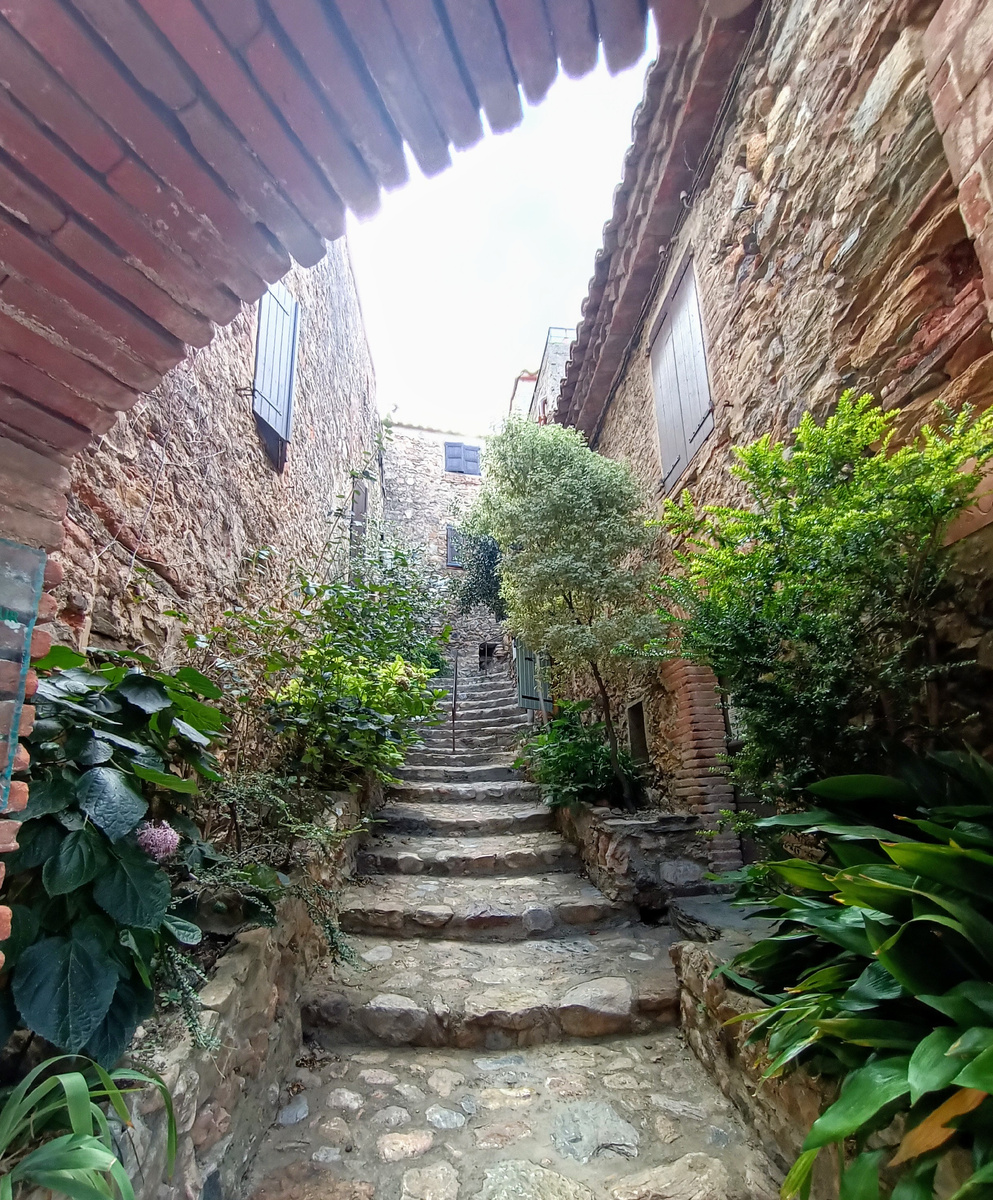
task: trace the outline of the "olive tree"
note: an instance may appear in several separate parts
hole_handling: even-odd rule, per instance
[[[494,538],[500,549],[501,592],[510,629],[534,651],[547,653],[559,669],[590,674],[602,707],[612,765],[628,804],[632,803],[630,780],[620,767],[616,727],[611,714],[608,681],[623,657],[630,657],[661,631],[649,594],[652,568],[643,558],[653,536],[640,512],[643,497],[628,466],[594,452],[579,432],[556,425],[540,425],[513,418],[487,447],[485,483],[471,515],[469,531]]]

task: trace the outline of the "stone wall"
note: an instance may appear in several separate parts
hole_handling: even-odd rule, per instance
[[[986,407],[993,399],[993,357],[980,264],[965,225],[927,91],[923,39],[935,5],[924,0],[793,1],[764,10],[713,141],[694,146],[702,165],[672,241],[659,244],[656,280],[640,316],[617,310],[611,320],[628,331],[627,351],[593,431],[597,449],[630,464],[643,486],[649,512],[661,508],[661,461],[648,351],[659,316],[689,257],[699,286],[716,427],[677,484],[707,504],[735,503],[741,495],[729,473],[734,447],[766,433],[782,438],[807,410],[823,419],[845,387],[875,391],[887,408],[898,408],[898,434],[905,437],[936,415],[935,401]],[[713,770],[724,739],[711,715],[716,700],[663,673],[644,690],[639,683],[617,693],[619,710],[638,694],[652,714],[653,760],[672,780],[680,770],[700,793],[721,789]],[[660,180],[652,174],[653,134],[674,118],[643,112],[636,123],[642,141],[639,171],[625,171],[629,193],[618,198],[615,215],[619,272],[633,251],[627,240],[649,236],[633,223]],[[959,657],[963,638],[978,641],[993,624],[993,611],[985,594],[968,630],[952,630],[945,651]],[[709,811],[732,802],[727,788],[705,799]],[[973,531],[990,518],[991,503],[957,534]],[[676,105],[682,102],[668,92],[661,102],[650,78],[648,100]],[[714,725],[704,737],[689,732],[700,721]],[[687,806],[673,785],[669,799],[676,808]],[[594,374],[584,358],[580,380]],[[583,410],[578,391],[571,412]],[[582,354],[596,359],[594,344]]]
[[[680,987],[680,1021],[688,1044],[721,1088],[757,1132],[766,1154],[785,1171],[789,1169],[798,1156],[810,1126],[834,1095],[830,1083],[812,1078],[804,1069],[789,1071],[774,1080],[763,1080],[762,1046],[745,1045],[753,1025],[746,1021],[728,1026],[727,1022],[763,1007],[761,1002],[727,986],[726,979],[712,975],[715,969],[741,949],[741,944],[680,942],[670,950]],[[833,1150],[820,1154],[815,1169],[811,1200],[834,1200],[838,1195],[837,1165]]]
[[[375,405],[374,378],[345,242],[339,240],[315,269],[295,268],[283,281],[301,305],[292,435],[286,467],[280,475],[266,457],[252,417],[252,394],[258,305],[250,305],[203,350],[192,355],[74,463],[65,543],[60,555],[66,578],[58,593],[61,638],[80,646],[151,647],[170,655],[181,631],[169,611],[189,612],[195,629],[232,602],[243,586],[278,594],[292,562],[314,560],[328,543],[348,539],[353,470],[370,469],[369,506],[373,519],[381,512],[379,421]],[[255,552],[268,548],[262,573]]]
[[[672,898],[708,892],[712,889],[705,877],[710,865],[709,843],[698,836],[702,824],[690,814],[668,814],[648,816],[619,815],[606,808],[597,808],[585,803],[556,808],[556,825],[563,836],[577,847],[589,879],[609,899],[633,903],[647,915],[662,919]]]
[[[387,533],[402,544],[423,551],[425,564],[445,584],[461,575],[460,569],[447,566],[447,528],[459,525],[468,513],[482,483],[482,476],[445,471],[445,441],[485,447],[485,438],[477,435],[392,424],[387,431],[383,456],[384,498],[384,525]],[[460,651],[460,673],[474,674],[478,668],[477,646],[485,641],[503,646],[503,635],[498,624],[486,610],[479,607],[467,615],[458,614],[450,605],[445,618],[453,628],[451,647]]]
[[[988,0],[944,0],[927,30],[924,43],[929,91],[932,97],[936,121],[942,136],[952,175],[959,192],[961,211],[983,267],[987,309],[993,305],[993,128],[993,52],[989,41],[993,26],[993,4]]]
[[[162,1099],[152,1088],[140,1093],[132,1106],[134,1125],[121,1141],[125,1165],[135,1185],[137,1200],[224,1200],[244,1195],[243,1184],[262,1134],[274,1122],[281,1107],[293,1099],[283,1088],[292,1075],[301,1044],[300,995],[326,948],[301,899],[291,898],[279,905],[277,925],[272,929],[254,928],[237,934],[200,993],[203,1029],[220,1043],[216,1050],[196,1048],[178,1018],[158,1017],[139,1030],[130,1057],[136,1066],[157,1070],[172,1091],[179,1136],[176,1169],[171,1179],[166,1179],[166,1120]],[[382,788],[377,782],[355,792],[328,793],[326,819],[332,828],[353,829],[382,803]],[[309,863],[309,876],[334,889],[353,873],[357,838],[340,842],[333,853]]]

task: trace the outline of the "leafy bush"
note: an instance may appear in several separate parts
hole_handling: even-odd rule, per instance
[[[590,707],[589,701],[560,704],[556,715],[539,727],[523,744],[517,765],[525,768],[530,778],[540,786],[545,803],[554,808],[584,802],[614,807],[624,802],[624,793],[613,770],[604,725],[584,723],[583,716]],[[619,750],[619,762],[628,779],[630,791],[634,795],[641,784],[635,763],[625,751]]]
[[[805,414],[790,446],[765,437],[736,451],[738,462],[732,473],[744,487],[744,506],[695,509],[688,494],[665,506],[662,524],[690,548],[678,556],[682,571],[663,580],[664,652],[709,665],[728,692],[743,730],[744,746],[734,759],[734,781],[749,795],[775,799],[812,780],[857,765],[883,767],[884,739],[924,743],[933,732],[934,682],[938,671],[930,638],[930,608],[950,563],[942,542],[950,521],[965,507],[980,478],[979,467],[993,454],[993,409],[974,420],[965,412],[939,431],[924,427],[914,444],[893,448],[895,412],[883,413],[870,396],[847,392],[822,427]]]
[[[320,786],[347,786],[365,771],[386,778],[402,763],[405,750],[416,741],[421,725],[433,715],[436,702],[443,693],[431,686],[440,658],[439,637],[431,632],[438,623],[441,599],[407,554],[380,547],[375,556],[356,566],[351,579],[314,587],[307,620],[308,645],[297,654],[290,678],[277,690],[269,706],[275,730],[296,733],[302,772]],[[445,627],[439,636],[446,640],[449,632]]]
[[[176,1128],[170,1092],[159,1076],[122,1069],[109,1074],[96,1063],[87,1064],[74,1057],[48,1059],[37,1066],[15,1087],[4,1091],[0,1119],[0,1200],[13,1200],[14,1189],[34,1186],[74,1200],[90,1200],[103,1196],[134,1200],[133,1187],[116,1153],[105,1107],[108,1103],[120,1121],[130,1126],[130,1116],[123,1099],[127,1093],[151,1085],[159,1090],[167,1111],[167,1166],[171,1172],[176,1152]],[[76,1069],[56,1074],[56,1068],[65,1061]]]
[[[723,972],[771,1006],[737,1019],[755,1021],[747,1041],[767,1040],[769,1077],[803,1061],[814,1072],[843,1079],[840,1095],[815,1122],[784,1188],[784,1197],[808,1194],[813,1163],[821,1149],[853,1139],[857,1155],[841,1192],[849,1200],[878,1200],[882,1169],[900,1200],[931,1200],[938,1161],[955,1146],[970,1152],[975,1173],[955,1197],[979,1200],[993,1182],[993,853],[993,768],[977,755],[943,754],[909,765],[903,778],[867,775],[831,778],[809,788],[822,807],[813,812],[782,814],[759,821],[757,826],[781,833],[816,833],[824,842],[822,861],[792,859],[762,865],[788,885],[762,913],[780,921],[776,934],[752,945]],[[867,1147],[870,1136],[902,1115],[904,1132],[897,1153]]]
[[[199,840],[188,812],[200,778],[220,778],[211,747],[222,731],[223,716],[205,700],[217,696],[217,688],[189,667],[170,675],[154,670],[146,657],[103,654],[109,661],[89,667],[84,657],[58,647],[38,667],[55,671],[40,681],[36,697],[37,719],[28,743],[32,755],[30,803],[21,816],[18,850],[6,856],[8,898],[13,914],[11,938],[4,944],[9,983],[0,993],[0,1043],[20,1022],[58,1048],[111,1064],[118,1059],[153,1003],[153,976],[165,952],[200,941],[200,930],[174,913],[171,880],[161,864],[179,849],[180,831]],[[141,667],[123,665],[127,658]]]
[[[487,535],[477,536],[465,531],[459,531],[463,572],[453,579],[451,585],[458,612],[467,616],[475,606],[482,606],[488,609],[497,621],[505,621],[507,614],[506,606],[500,592],[501,582],[499,569],[501,557],[500,546],[494,538]]]

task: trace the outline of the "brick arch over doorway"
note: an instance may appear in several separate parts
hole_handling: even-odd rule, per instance
[[[383,191],[405,183],[410,159],[431,176],[490,130],[508,131],[522,119],[522,102],[540,102],[561,70],[574,77],[591,71],[601,53],[612,72],[630,66],[644,53],[648,20],[647,0],[0,0],[0,539],[47,552],[61,545],[71,459],[160,382],[165,374],[297,263],[313,267],[344,229],[346,211],[371,216]],[[677,45],[697,30],[749,9],[748,0],[652,0],[662,42]],[[0,671],[0,713],[14,711],[17,690],[30,700],[34,679],[7,661]],[[0,853],[16,846],[17,822],[0,820]],[[12,784],[6,810],[23,809],[28,787]],[[29,647],[33,658],[45,652],[51,639],[40,628]],[[42,596],[38,626],[53,616],[50,597]],[[48,562],[46,589],[59,583],[59,564]],[[9,911],[0,907],[0,941],[9,933]],[[31,730],[31,703],[24,706],[19,732]],[[23,747],[13,765],[20,772],[27,766]]]

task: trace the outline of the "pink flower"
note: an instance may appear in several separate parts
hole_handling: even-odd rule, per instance
[[[137,843],[149,856],[158,861],[168,858],[176,852],[180,842],[180,834],[165,821],[146,822],[139,826],[137,834]]]

